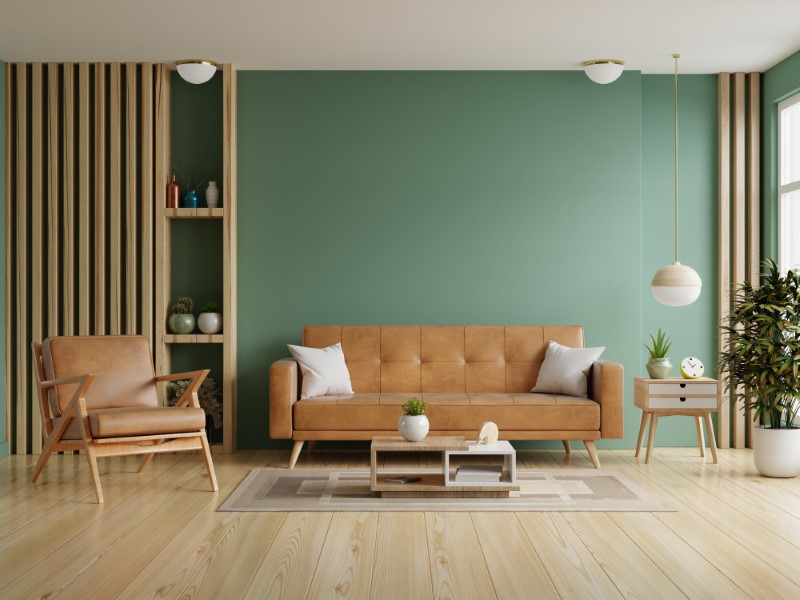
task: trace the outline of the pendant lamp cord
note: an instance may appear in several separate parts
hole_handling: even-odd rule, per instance
[[[678,124],[678,64],[679,54],[672,54],[675,61],[675,147],[674,151],[675,167],[675,262],[678,262],[678,231],[679,227],[678,210]]]

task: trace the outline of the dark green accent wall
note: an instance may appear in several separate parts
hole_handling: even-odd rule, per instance
[[[777,260],[778,249],[777,230],[778,213],[777,132],[777,103],[800,91],[800,50],[765,72],[763,76],[762,97],[762,221],[762,255]]]
[[[4,197],[3,206],[5,207],[5,121],[5,83],[6,69],[4,61],[0,61],[0,91],[0,118],[0,168],[0,193]],[[6,410],[5,385],[6,378],[5,363],[5,343],[1,343],[0,348],[0,392],[0,456],[8,455],[8,444],[6,436]],[[2,281],[2,294],[0,294],[0,339],[5,340],[6,331],[5,314],[5,287],[6,283],[5,260],[1,260],[0,265],[0,281]],[[5,208],[0,213],[0,247],[5,248]]]

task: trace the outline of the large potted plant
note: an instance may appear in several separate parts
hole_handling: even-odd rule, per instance
[[[756,287],[750,282],[745,282],[738,287],[734,301],[734,307],[721,329],[727,336],[719,365],[726,388],[734,391],[734,399],[741,402],[742,409],[751,409],[754,422],[753,433],[754,463],[761,475],[776,477],[792,477],[800,474],[800,430],[795,423],[800,403],[800,272],[790,270],[783,276],[773,260],[765,260],[760,286]]]

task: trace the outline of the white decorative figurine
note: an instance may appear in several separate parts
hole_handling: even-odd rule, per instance
[[[497,425],[493,422],[483,422],[478,434],[477,444],[482,445],[492,445],[497,443],[499,433]]]

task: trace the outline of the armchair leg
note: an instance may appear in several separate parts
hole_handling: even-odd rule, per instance
[[[146,454],[138,470],[138,473],[143,473],[146,468],[150,463],[153,459],[156,453]]]
[[[291,453],[289,461],[289,469],[294,468],[304,443],[304,441],[300,440],[299,441],[295,441]]]
[[[52,454],[52,450],[46,446],[42,450],[32,477],[31,481],[35,483],[42,472],[48,460],[50,455]]]
[[[104,502],[95,453],[94,449],[91,446],[87,445],[86,450],[86,455],[93,484],[98,504],[102,504]]]
[[[562,440],[562,441],[566,454],[571,454],[571,450],[570,441],[568,440]]]
[[[587,450],[590,458],[595,468],[600,469],[600,464],[595,445],[594,441],[590,440],[585,440],[584,443]]]
[[[211,485],[213,493],[218,491],[218,485],[212,460],[210,448],[206,435],[204,434],[200,437],[203,450],[203,454]]]

